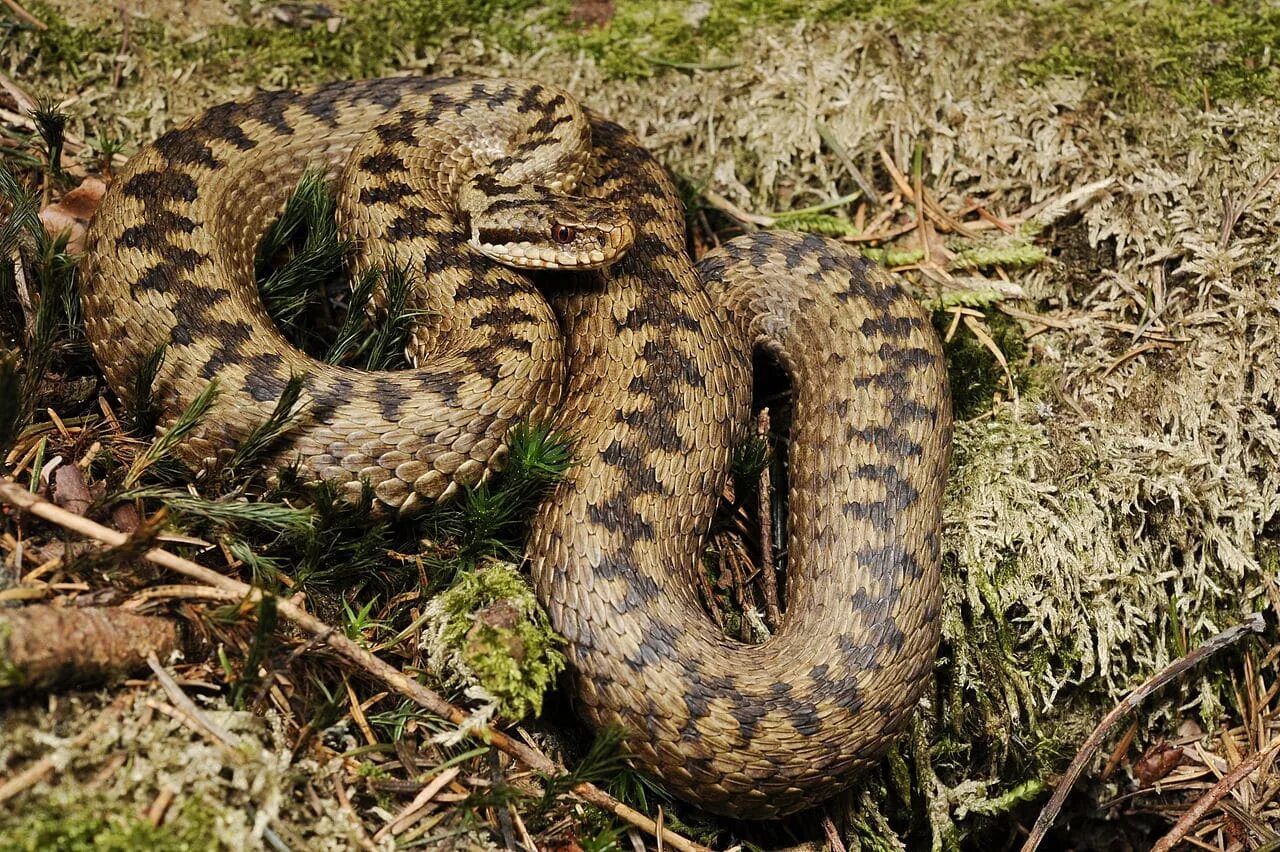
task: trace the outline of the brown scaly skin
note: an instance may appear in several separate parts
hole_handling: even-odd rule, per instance
[[[252,292],[252,247],[310,157],[323,157],[332,170],[365,131],[397,121],[398,109],[432,122],[431,81],[399,80],[340,84],[308,94],[272,94],[214,111],[141,153],[104,201],[91,232],[85,307],[93,346],[117,392],[128,394],[131,371],[159,342],[172,346],[161,384],[169,420],[211,375],[232,395],[190,447],[196,464],[221,452],[265,416],[290,369],[308,373],[313,412],[284,458],[299,455],[313,474],[355,484],[373,471],[382,498],[393,507],[441,494],[446,482],[480,475],[511,421],[549,411],[576,435],[578,463],[540,510],[528,546],[538,593],[568,645],[580,706],[593,725],[623,725],[634,760],[681,796],[717,812],[748,818],[772,818],[813,804],[842,788],[903,729],[927,679],[938,641],[940,504],[950,437],[950,406],[940,349],[927,317],[882,271],[845,247],[814,237],[766,232],[732,241],[694,268],[685,251],[682,206],[664,170],[621,128],[589,113],[591,151],[577,191],[613,203],[636,227],[634,243],[621,261],[600,272],[565,275],[552,286],[569,371],[560,396],[560,336],[521,278],[475,260],[465,249],[466,224],[441,225],[416,206],[375,210],[404,241],[420,241],[432,279],[446,276],[446,297],[422,296],[441,309],[459,299],[463,317],[421,332],[432,361],[427,370],[371,375],[302,363],[270,327]],[[750,397],[748,356],[753,345],[770,349],[791,374],[794,390],[790,459],[788,607],[783,628],[764,645],[746,646],[721,636],[699,605],[692,576]],[[447,109],[484,117],[487,102],[529,97],[530,114],[559,115],[550,88],[494,82],[450,101]],[[516,130],[514,160],[574,130],[550,120]],[[385,157],[379,170],[354,166],[356,187],[377,189],[394,177]],[[372,143],[372,157],[396,152],[393,138]],[[232,176],[255,159],[246,184],[231,190]],[[460,456],[478,463],[464,478]],[[461,250],[462,261],[436,251]]]

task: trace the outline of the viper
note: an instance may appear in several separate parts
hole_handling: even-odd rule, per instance
[[[939,643],[941,499],[952,431],[944,360],[928,315],[886,273],[845,245],[815,236],[766,231],[733,239],[694,264],[687,253],[683,206],[668,174],[629,131],[582,107],[564,90],[530,81],[390,78],[263,94],[213,108],[143,148],[118,175],[91,221],[84,265],[83,305],[90,344],[112,388],[128,403],[142,365],[161,346],[166,352],[152,391],[165,429],[211,381],[220,389],[212,409],[179,449],[195,469],[218,464],[268,415],[291,376],[303,376],[303,411],[274,459],[355,496],[367,483],[386,510],[409,514],[483,480],[504,463],[507,430],[518,421],[552,422],[572,433],[577,462],[537,511],[526,548],[535,590],[565,642],[576,705],[593,726],[619,726],[631,759],[676,794],[716,813],[766,819],[798,810],[842,789],[902,731],[927,683]],[[398,266],[416,280],[412,307],[424,314],[410,343],[411,370],[370,372],[320,363],[290,345],[264,311],[253,277],[256,246],[308,168],[321,168],[337,188],[339,225],[359,246],[352,272]],[[759,646],[732,641],[710,621],[695,590],[704,540],[751,406],[752,352],[767,353],[792,382],[785,617],[777,633]],[[558,270],[537,288],[530,271]]]

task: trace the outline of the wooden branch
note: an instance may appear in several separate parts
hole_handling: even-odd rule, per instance
[[[486,726],[467,726],[468,714],[366,650],[340,632],[304,610],[291,600],[277,599],[277,613],[358,668],[429,711],[463,728],[467,734],[488,743],[542,774],[553,777],[564,774],[555,763],[528,746]],[[127,535],[60,508],[7,478],[0,478],[0,500],[67,529],[108,545],[119,546],[129,540]],[[583,783],[573,787],[572,792],[585,801],[603,809],[682,852],[710,852],[706,848],[666,828],[660,828],[654,820],[622,803],[593,784]],[[237,595],[249,602],[257,602],[265,596],[262,590],[216,572],[160,548],[153,548],[142,556],[147,560],[191,579]]]
[[[774,562],[772,527],[772,485],[769,461],[766,457],[766,462],[760,471],[758,501],[760,545],[761,553],[761,574],[766,615],[769,627],[776,631],[781,623],[780,601],[777,584],[777,574]],[[757,419],[757,436],[768,445],[770,426],[769,408],[761,409]]]
[[[24,8],[15,0],[0,0],[6,6],[21,20],[30,25],[42,31],[46,31],[48,27],[45,23],[37,18]]]

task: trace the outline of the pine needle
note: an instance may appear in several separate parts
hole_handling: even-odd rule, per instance
[[[363,274],[352,289],[348,304],[348,308],[336,335],[322,359],[325,363],[336,364],[345,363],[361,349],[361,338],[368,334],[369,328],[367,311],[371,302],[374,289],[381,277],[379,270],[369,270]]]
[[[0,457],[4,456],[12,446],[18,435],[22,424],[24,407],[22,397],[22,384],[18,367],[19,359],[17,352],[9,349],[0,349]]]
[[[33,112],[32,117],[43,146],[43,150],[50,176],[56,178],[62,177],[61,162],[68,116],[57,108],[56,102],[50,99],[42,99]]]
[[[334,196],[321,171],[312,170],[304,173],[281,215],[260,243],[255,265],[261,297],[270,316],[281,326],[291,330],[305,311],[324,300],[327,283],[339,276],[344,260],[353,243],[340,237],[336,225]]]
[[[281,437],[295,424],[305,408],[299,401],[304,382],[304,377],[293,375],[287,382],[271,414],[242,441],[222,470],[222,479],[229,480],[242,470],[256,466],[276,442]]]
[[[206,520],[219,525],[234,528],[242,524],[249,524],[270,532],[298,536],[314,533],[316,519],[314,511],[308,508],[295,508],[281,503],[265,502],[246,502],[238,500],[211,500],[179,489],[160,487],[140,487],[127,490],[118,495],[119,499],[156,499],[173,512]]]
[[[165,357],[167,346],[162,344],[158,347],[143,361],[134,377],[134,388],[132,409],[131,413],[135,431],[139,434],[146,434],[154,430],[159,414],[159,410],[153,395],[154,383]]]
[[[508,433],[509,453],[507,467],[496,481],[465,490],[458,500],[438,506],[424,517],[423,523],[434,537],[453,540],[457,546],[455,568],[470,565],[482,557],[499,555],[517,559],[525,525],[535,505],[572,464],[571,440],[567,434],[542,424],[517,424]]]
[[[410,322],[422,312],[407,309],[407,304],[411,289],[411,279],[406,268],[389,267],[382,271],[381,278],[385,287],[387,308],[386,313],[368,341],[363,353],[363,367],[368,370],[388,370],[408,366],[403,354]]]
[[[156,463],[167,456],[200,422],[210,409],[217,395],[216,380],[210,382],[163,434],[157,437],[145,451],[135,459],[124,479],[123,488],[129,489],[136,485],[143,474]]]

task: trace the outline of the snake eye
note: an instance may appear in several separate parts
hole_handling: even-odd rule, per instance
[[[551,229],[551,234],[552,238],[556,243],[563,244],[568,244],[576,237],[576,230],[572,227],[561,224],[554,224]]]

